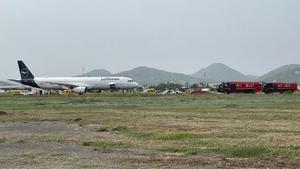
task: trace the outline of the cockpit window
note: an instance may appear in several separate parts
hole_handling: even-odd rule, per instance
[[[133,80],[128,80],[128,82],[133,82]]]

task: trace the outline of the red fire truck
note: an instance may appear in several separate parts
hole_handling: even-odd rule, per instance
[[[218,90],[219,92],[228,94],[233,93],[254,93],[261,92],[262,90],[262,84],[259,82],[224,82],[219,85]]]
[[[263,91],[267,94],[275,92],[283,93],[286,92],[290,92],[292,93],[298,90],[298,84],[296,83],[285,83],[279,82],[275,82],[273,83],[268,83],[264,84]]]

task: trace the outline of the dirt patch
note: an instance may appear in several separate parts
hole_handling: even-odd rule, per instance
[[[0,142],[0,169],[5,168],[80,168],[115,168],[114,159],[119,156],[127,156],[121,152],[111,152],[108,156],[106,152],[96,151],[89,147],[85,147],[78,143],[81,139],[85,140],[94,139],[93,137],[98,137],[93,134],[99,134],[99,132],[90,132],[84,128],[81,127],[76,124],[66,124],[58,122],[37,122],[23,123],[17,122],[19,123],[4,123],[0,124],[0,135],[7,139],[5,142]],[[63,138],[63,141],[59,140]]]
[[[125,161],[130,161],[134,163],[147,164],[159,164],[167,166],[170,165],[176,165],[180,166],[180,165],[199,166],[216,166],[221,160],[222,162],[222,157],[218,156],[199,156],[187,157],[189,158],[182,156],[183,157],[173,156],[163,155],[165,156],[137,156],[130,159],[125,159]]]
[[[232,168],[239,166],[239,167],[246,168],[250,168],[248,167],[255,168],[287,168],[294,169],[299,168],[300,164],[300,159],[292,159],[284,157],[278,157],[275,159],[264,159],[260,160],[247,158],[226,158],[225,161],[225,166]]]
[[[211,154],[207,156],[192,156],[188,157],[174,156],[170,156],[166,155],[162,156],[134,156],[124,159],[124,161],[133,163],[137,163],[138,165],[151,164],[153,165],[158,164],[164,166],[169,166],[173,168],[173,166],[190,166],[188,168],[199,167],[203,168],[207,167],[209,168],[214,167],[218,168],[219,167],[224,168],[222,167],[235,168],[276,168],[288,168],[295,169],[300,166],[300,159],[291,159],[283,157],[279,157],[274,160],[268,159],[259,160],[255,159],[247,158],[225,158],[221,156]]]
[[[79,130],[79,129],[78,125],[74,124],[69,124],[48,122],[38,122],[22,123],[18,122],[16,123],[4,123],[0,124],[0,135],[11,134],[37,134],[50,134],[69,133],[73,133]]]
[[[28,153],[33,154],[47,154],[45,153],[52,154],[62,154],[66,155],[79,154],[85,156],[95,155],[94,151],[91,150],[81,146],[72,144],[68,144],[48,143],[40,143],[42,142],[36,143],[17,142],[15,143],[6,143],[0,144],[0,156],[5,155],[16,155],[28,152]]]

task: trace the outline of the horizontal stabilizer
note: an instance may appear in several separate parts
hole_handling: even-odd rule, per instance
[[[21,83],[21,80],[19,79],[8,79],[9,81],[18,82],[16,83]]]

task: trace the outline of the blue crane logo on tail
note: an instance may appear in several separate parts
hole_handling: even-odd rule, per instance
[[[21,70],[21,77],[24,78],[28,77],[29,73],[28,69],[24,68],[22,69]]]

